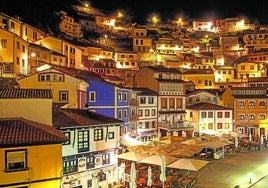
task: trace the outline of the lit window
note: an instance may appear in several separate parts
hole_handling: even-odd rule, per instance
[[[249,105],[250,107],[254,107],[255,105],[255,101],[249,101]]]
[[[85,131],[78,131],[78,152],[82,152],[90,150],[89,149],[89,131],[87,130],[83,130]]]
[[[103,129],[95,129],[94,132],[94,141],[98,141],[103,140]]]
[[[70,143],[70,132],[64,132],[64,135],[69,139],[62,144],[64,145],[69,145]]]
[[[26,170],[27,168],[27,150],[8,150],[10,151],[5,151],[5,157],[6,165],[5,170],[10,171]]]
[[[73,172],[77,172],[78,170],[78,160],[76,159],[71,159],[67,161],[63,161],[63,173],[65,174]]]
[[[118,95],[118,101],[122,101],[122,92],[119,92]]]
[[[150,114],[148,109],[146,110],[145,111],[145,116],[149,116]]]
[[[239,101],[238,103],[239,107],[243,107],[245,104],[245,102],[243,101]]]

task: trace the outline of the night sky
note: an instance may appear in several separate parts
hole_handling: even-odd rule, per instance
[[[93,7],[101,9],[113,11],[118,10],[126,10],[133,18],[133,20],[143,24],[151,13],[158,13],[163,22],[176,17],[176,15],[183,15],[184,17],[193,19],[198,18],[221,18],[228,17],[245,16],[249,18],[255,18],[262,23],[268,23],[268,12],[266,6],[266,0],[257,0],[253,1],[241,0],[162,0],[164,1],[158,0],[91,0],[90,2]],[[37,24],[53,24],[53,15],[54,11],[65,10],[72,4],[79,4],[79,0],[0,0],[0,11],[12,16],[16,15],[21,17],[25,22],[36,25]]]

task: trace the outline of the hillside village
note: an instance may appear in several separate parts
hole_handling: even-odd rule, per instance
[[[268,75],[268,29],[266,25],[261,25],[246,18],[239,17],[219,19],[214,22],[210,20],[194,20],[183,18],[175,18],[168,23],[161,23],[157,16],[150,17],[147,24],[132,23],[130,16],[123,12],[108,12],[82,4],[74,5],[71,13],[64,10],[58,12],[59,20],[57,31],[45,32],[36,27],[23,22],[18,18],[0,12],[0,142],[1,158],[6,161],[0,164],[0,187],[26,186],[37,187],[94,187],[95,178],[104,187],[112,187],[119,179],[122,168],[118,164],[117,156],[128,147],[167,137],[182,137],[186,138],[199,137],[205,134],[219,135],[233,133],[242,134],[254,141],[266,140],[268,132],[268,97],[267,93]],[[10,177],[17,176],[15,181]]]

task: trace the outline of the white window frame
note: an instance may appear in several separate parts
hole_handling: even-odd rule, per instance
[[[28,169],[27,164],[27,151],[26,149],[22,149],[20,150],[6,150],[5,153],[5,159],[6,163],[5,168],[6,171],[17,171],[26,170]]]
[[[89,102],[96,102],[96,92],[94,91],[90,91],[89,94]],[[92,98],[92,96],[93,96],[93,97]]]

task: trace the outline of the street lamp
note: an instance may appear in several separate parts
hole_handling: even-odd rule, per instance
[[[39,65],[38,61],[38,57],[39,53],[37,52],[38,53],[32,52],[31,54],[31,58],[32,57],[36,59],[36,68],[38,68],[38,63]]]

